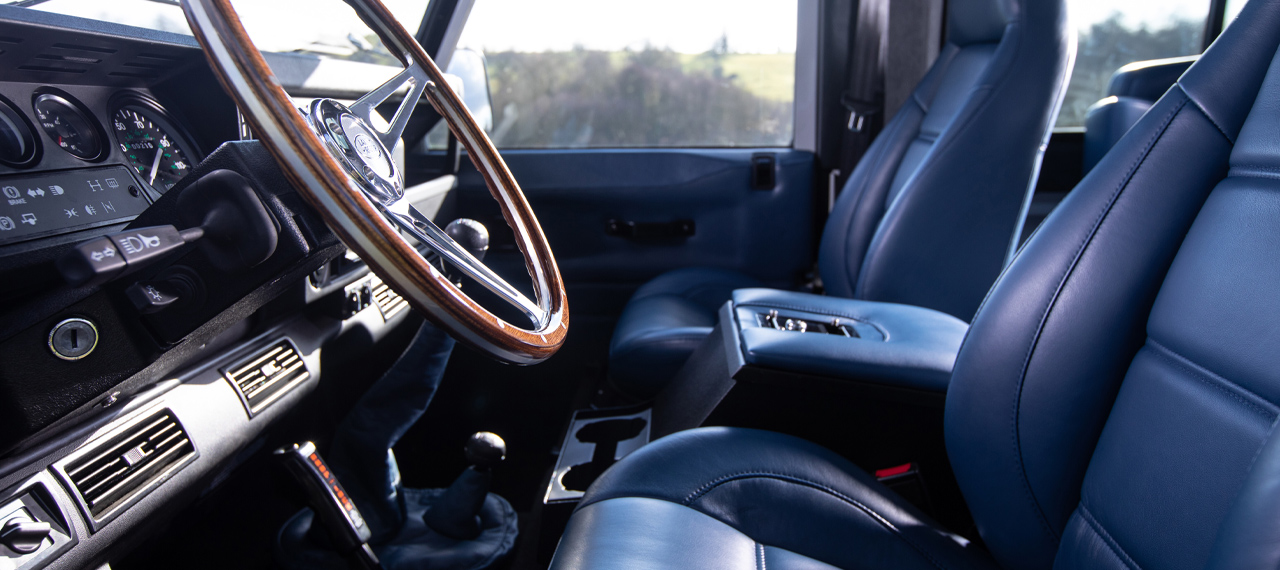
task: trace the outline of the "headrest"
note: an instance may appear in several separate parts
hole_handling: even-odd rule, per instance
[[[950,0],[947,5],[948,9],[948,18],[947,41],[960,46],[977,43],[999,42],[1002,38],[1007,24],[1017,16],[1023,2],[1029,0]]]
[[[1165,59],[1133,62],[1122,67],[1113,74],[1109,82],[1108,95],[1136,98],[1154,102],[1160,98],[1199,57],[1199,55]]]

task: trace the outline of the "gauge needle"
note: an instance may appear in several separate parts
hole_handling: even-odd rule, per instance
[[[162,154],[163,148],[157,148],[153,161],[150,168],[150,177],[148,183],[150,185],[154,185],[154,180],[157,174],[157,170]]]

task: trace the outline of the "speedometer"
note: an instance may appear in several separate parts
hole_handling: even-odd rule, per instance
[[[112,116],[111,127],[118,145],[132,168],[158,192],[164,193],[178,183],[191,169],[197,157],[193,148],[162,108],[148,101],[135,101],[121,106]]]

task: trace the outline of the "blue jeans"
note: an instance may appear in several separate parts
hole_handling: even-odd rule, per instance
[[[331,466],[367,521],[373,534],[371,542],[376,543],[395,535],[404,523],[405,507],[400,487],[400,475],[394,455],[391,449],[428,408],[444,374],[455,340],[429,322],[424,322],[409,346],[391,368],[365,393],[338,427],[328,453]]]

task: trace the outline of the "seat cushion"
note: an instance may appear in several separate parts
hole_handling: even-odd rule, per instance
[[[552,563],[552,569],[766,568],[785,569],[814,568],[994,568],[988,556],[963,538],[947,532],[850,462],[812,443],[781,434],[737,428],[702,428],[673,434],[640,449],[606,471],[587,492],[571,520]]]
[[[642,286],[632,297],[618,321],[611,344],[609,376],[619,390],[628,395],[639,398],[652,398],[675,374],[696,348],[710,333],[717,321],[717,310],[730,299],[735,289],[762,286],[761,282],[738,272],[711,268],[687,268],[666,273]]]

